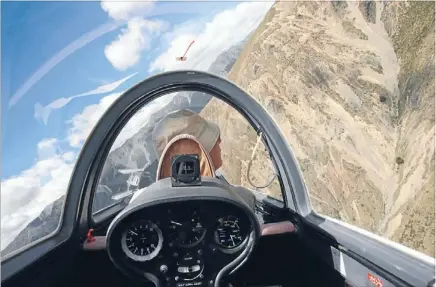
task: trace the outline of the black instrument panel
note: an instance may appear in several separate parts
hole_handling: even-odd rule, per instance
[[[199,201],[177,202],[165,203],[137,211],[121,222],[111,242],[114,259],[122,264],[129,270],[137,275],[146,273],[165,286],[209,286],[220,270],[232,261],[244,250],[247,245],[249,235],[252,230],[250,218],[241,210],[233,205],[222,202],[197,200]]]

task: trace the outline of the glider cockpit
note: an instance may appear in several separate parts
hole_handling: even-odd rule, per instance
[[[95,127],[83,147],[72,174],[59,228],[52,234],[4,258],[2,266],[2,286],[9,286],[195,286],[210,287],[231,286],[431,286],[434,275],[434,262],[421,254],[408,250],[335,220],[318,214],[312,210],[304,181],[294,155],[282,132],[270,115],[257,100],[227,80],[208,73],[196,71],[176,71],[153,76],[129,89],[110,106]],[[178,137],[158,145],[151,135],[163,117],[186,108],[213,121],[209,126],[212,132],[205,136],[199,124],[195,129],[197,136],[181,138],[195,141],[203,137],[197,150],[191,149],[172,153],[170,148]],[[222,165],[232,168],[222,173],[214,168]],[[213,154],[218,154],[223,151],[222,162],[215,160]],[[159,112],[153,112],[146,107],[160,107]],[[215,150],[215,142],[221,142],[221,147]],[[175,128],[170,120],[165,127]],[[217,132],[215,125],[222,127],[221,134]],[[237,131],[252,131],[240,136]],[[156,147],[162,146],[163,152],[156,152]],[[187,120],[187,126],[198,122]],[[136,134],[126,134],[134,129]]]

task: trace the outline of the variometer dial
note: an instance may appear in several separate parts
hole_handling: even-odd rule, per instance
[[[245,238],[243,234],[239,225],[239,219],[234,216],[227,216],[218,220],[218,226],[215,232],[215,237],[216,243],[220,246],[225,249],[234,249],[240,246],[243,242]]]
[[[182,247],[192,247],[198,244],[204,237],[207,229],[203,226],[201,218],[197,210],[193,210],[188,212],[174,214],[170,211],[169,213],[170,217],[170,223],[169,228],[171,232],[171,237],[175,245]]]
[[[123,233],[122,238],[122,249],[127,256],[133,260],[141,262],[148,261],[152,259],[157,256],[162,247],[163,242],[163,238],[161,230],[159,229],[157,225],[149,221],[138,221],[133,224]]]

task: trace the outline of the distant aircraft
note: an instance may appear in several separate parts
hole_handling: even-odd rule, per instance
[[[194,44],[195,40],[193,40],[189,45],[184,54],[182,54],[184,55],[180,57],[176,57],[176,60],[179,61],[186,61],[187,59],[186,55],[191,46]]]

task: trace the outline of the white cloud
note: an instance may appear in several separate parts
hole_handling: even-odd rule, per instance
[[[95,125],[107,109],[123,92],[119,92],[104,97],[96,104],[85,107],[82,112],[77,114],[68,122],[71,126],[68,132],[68,140],[71,147],[81,147],[84,142],[87,138]]]
[[[69,126],[69,140],[70,146],[69,150],[62,150],[60,146],[61,140],[54,138],[47,138],[40,141],[37,145],[37,149],[38,157],[37,161],[33,166],[17,175],[1,181],[1,249],[5,248],[25,227],[41,213],[44,208],[65,194],[75,162],[78,154],[70,148],[80,147],[101,116],[112,103],[121,93],[117,93],[102,98],[98,104],[85,107],[82,112],[76,115],[68,122]]]
[[[60,146],[61,140],[54,138],[47,138],[40,141],[37,146],[38,160],[33,166],[17,175],[1,181],[1,249],[5,248],[28,224],[38,216],[46,206],[65,194],[77,155],[73,150],[63,150]],[[85,107],[81,112],[77,114],[67,123],[69,128],[67,138],[70,149],[81,147],[96,123],[107,109],[122,93],[115,93],[102,98],[97,104]],[[121,145],[129,138],[139,131],[147,122],[153,112],[169,102],[175,94],[170,94],[154,101],[136,113],[123,129],[117,138],[112,150]]]
[[[85,107],[82,111],[74,116],[69,122],[70,126],[68,134],[68,142],[71,147],[81,147],[84,142],[87,138],[97,122],[110,105],[123,93],[116,93],[102,98],[99,103]],[[125,143],[125,141],[135,134],[148,122],[150,115],[164,106],[169,103],[176,94],[169,94],[154,100],[136,112],[120,132],[111,148],[112,151]]]
[[[216,15],[212,21],[203,26],[203,31],[199,33],[191,31],[182,25],[182,27],[177,27],[178,32],[172,32],[172,39],[170,42],[168,50],[162,53],[150,66],[149,72],[174,70],[177,69],[190,69],[207,70],[212,63],[220,53],[239,43],[247,37],[260,23],[274,2],[245,2],[237,5],[234,9],[225,10]],[[190,49],[187,55],[187,61],[183,62],[178,62],[174,59],[182,55],[192,40],[196,42]],[[185,25],[192,26],[192,21]]]
[[[37,146],[38,148],[38,156],[39,160],[47,159],[52,157],[57,154],[58,150],[57,144],[58,142],[59,141],[55,138],[47,138],[49,139],[44,139],[39,142]]]
[[[172,100],[176,93],[172,93],[159,98],[154,100],[134,114],[128,122],[123,128],[111,148],[113,150],[121,146],[127,140],[137,133],[142,127],[146,125],[152,113],[160,109],[166,105]]]
[[[123,1],[115,0],[116,1],[108,0],[104,0],[101,2],[101,6],[104,11],[108,13],[109,17],[113,18],[115,20],[128,20],[134,17],[141,16],[150,11],[154,6],[154,1],[134,0],[127,1]]]
[[[150,48],[150,44],[152,37],[158,34],[166,28],[166,23],[159,21],[152,21],[139,18],[135,18],[128,21],[127,29],[123,29],[122,32],[115,41],[105,47],[104,54],[109,61],[117,70],[125,70],[128,68],[133,66],[139,62],[142,52]]]
[[[45,106],[43,106],[39,103],[35,103],[35,119],[43,121],[45,125],[47,125],[48,119],[51,113],[54,109],[59,109],[63,107],[73,100],[73,99],[87,96],[111,92],[117,88],[126,81],[138,73],[134,73],[124,78],[114,82],[100,86],[95,89],[79,94],[66,98],[60,98],[56,100]]]
[[[63,153],[59,146],[58,139],[43,139],[38,145],[38,153],[40,157],[33,167],[23,171],[19,175],[6,179],[1,182],[1,248],[6,247],[23,229],[28,224],[39,215],[44,208],[64,194],[66,190],[72,170],[74,166],[75,154],[71,152]]]

